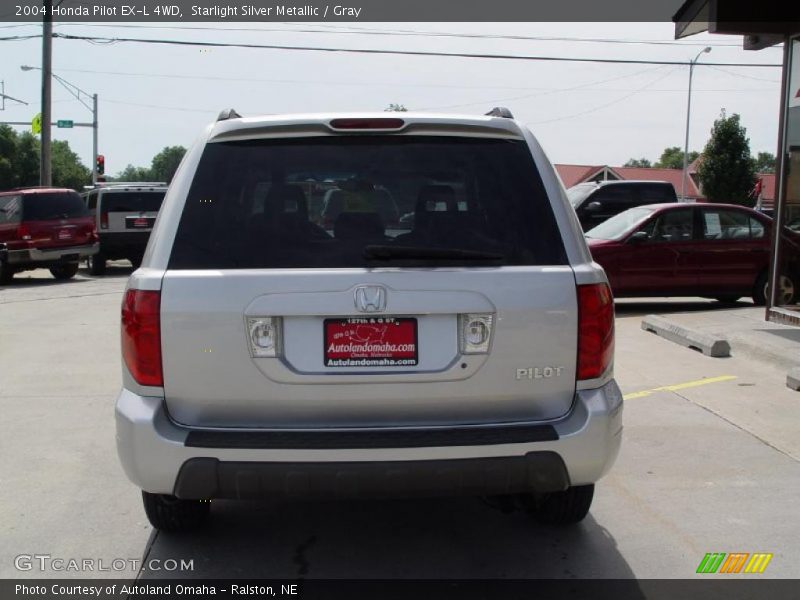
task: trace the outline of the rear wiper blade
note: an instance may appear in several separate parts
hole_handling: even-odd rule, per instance
[[[462,259],[496,261],[504,260],[505,256],[497,253],[454,248],[441,248],[406,246],[374,245],[369,245],[364,248],[363,255],[364,259],[385,260],[408,259]]]

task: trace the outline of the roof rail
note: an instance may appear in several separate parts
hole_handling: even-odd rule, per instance
[[[241,115],[236,112],[234,108],[229,108],[221,111],[218,116],[217,121],[222,121],[234,118],[241,118]]]
[[[486,116],[491,116],[505,118],[514,119],[513,115],[509,109],[505,107],[493,107],[490,111],[486,113]]]

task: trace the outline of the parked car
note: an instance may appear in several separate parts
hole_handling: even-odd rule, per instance
[[[736,205],[673,203],[632,208],[610,219],[586,233],[592,256],[605,269],[615,296],[701,296],[731,302],[743,296],[751,296],[756,304],[765,304],[770,252],[771,220],[759,212]],[[798,272],[796,235],[787,232],[787,247],[791,249],[780,282],[780,303],[789,305],[796,299]]]
[[[436,116],[417,113],[242,118],[225,110],[189,151],[172,182],[141,267],[129,279],[122,307],[123,386],[116,404],[118,453],[128,478],[143,491],[144,508],[153,527],[172,531],[199,525],[214,499],[443,495],[500,495],[547,523],[565,524],[580,521],[590,508],[595,484],[613,464],[621,441],[622,397],[613,377],[614,305],[604,273],[592,260],[552,166],[531,133],[505,110],[485,116]],[[307,178],[319,179],[336,170],[351,172],[396,195],[413,194],[416,214],[411,231],[391,233],[377,213],[344,205],[330,233],[311,221],[303,189],[291,182]],[[419,181],[412,193],[406,189],[409,180]]]
[[[70,279],[76,274],[80,260],[98,252],[97,235],[94,224],[77,192],[69,189],[49,187],[15,189],[0,193],[0,243],[4,245],[6,251],[0,258],[0,281],[7,283],[17,272],[47,267],[56,279]]]
[[[624,180],[609,180],[596,182],[585,182],[569,188],[567,192],[570,202],[575,210],[584,231],[589,230],[617,214],[634,207],[639,206],[660,203],[677,202],[676,192],[672,184],[668,182]]]
[[[107,260],[129,259],[135,269],[139,266],[159,210],[167,189],[166,183],[154,183],[132,182],[103,184],[83,194],[88,210],[95,220],[100,242],[100,247],[97,253],[87,258],[87,265],[92,275],[101,275],[105,272]]]

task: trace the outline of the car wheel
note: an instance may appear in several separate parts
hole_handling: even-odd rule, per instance
[[[542,524],[555,525],[566,525],[578,523],[586,517],[591,506],[594,492],[594,485],[573,486],[563,491],[538,494],[525,495],[524,508],[529,515]]]
[[[143,491],[142,493],[145,512],[151,525],[158,530],[173,532],[187,531],[198,528],[207,518],[210,508],[210,501],[180,499],[172,495],[154,494]]]
[[[90,274],[95,275],[104,275],[106,268],[106,260],[105,256],[100,253],[97,253],[88,257],[87,258],[87,265],[89,269]]]
[[[79,263],[70,263],[53,267],[49,269],[54,278],[61,280],[65,280],[70,279],[77,274],[79,267]]]
[[[786,274],[781,274],[778,281],[778,291],[776,299],[777,305],[782,306],[789,305],[795,302],[797,295],[795,280]],[[756,305],[765,305],[768,292],[768,279],[767,272],[763,271],[759,276],[755,284],[753,294],[753,300]]]

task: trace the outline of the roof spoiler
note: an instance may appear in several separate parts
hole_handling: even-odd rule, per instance
[[[513,115],[509,109],[505,107],[493,107],[489,112],[485,113],[487,117],[488,116],[498,117],[512,119],[514,118]]]
[[[236,118],[241,118],[241,115],[236,112],[234,108],[229,108],[221,111],[217,117],[217,121],[222,121],[231,119]]]

